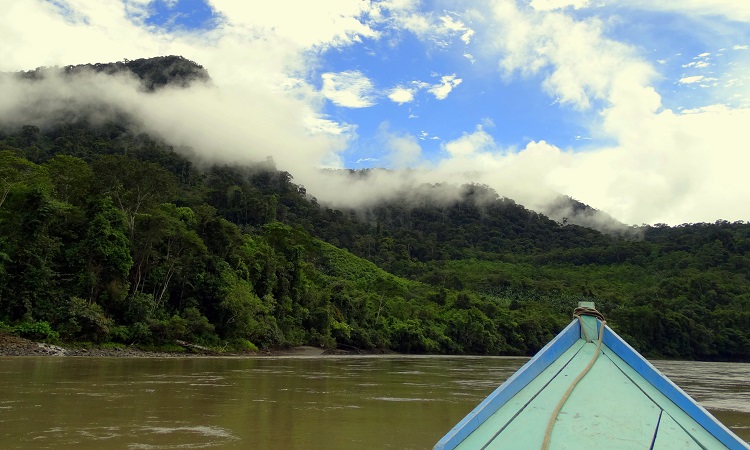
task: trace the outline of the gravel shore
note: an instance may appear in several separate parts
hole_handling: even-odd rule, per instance
[[[66,356],[133,357],[165,357],[184,356],[188,355],[193,356],[201,356],[201,354],[189,353],[151,352],[128,348],[122,349],[73,348],[69,348],[45,343],[39,343],[7,333],[0,333],[0,356],[53,356],[57,357]]]
[[[54,357],[73,356],[108,357],[170,357],[233,356],[319,356],[329,354],[346,354],[350,352],[338,351],[331,351],[320,348],[308,346],[303,346],[286,349],[260,353],[221,353],[209,351],[202,351],[193,349],[182,352],[153,352],[130,348],[119,349],[77,348],[71,348],[44,343],[39,343],[10,334],[0,332],[0,356],[50,356]]]

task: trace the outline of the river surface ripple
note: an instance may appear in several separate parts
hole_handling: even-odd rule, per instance
[[[407,356],[339,357],[179,358],[118,358],[28,357],[0,358],[0,449],[91,449],[112,448],[135,449],[367,449],[429,449],[448,430],[528,359],[523,358]],[[750,441],[750,364],[671,361],[653,361],[656,366],[743,439]]]

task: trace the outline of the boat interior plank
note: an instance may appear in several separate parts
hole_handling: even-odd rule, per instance
[[[705,447],[702,447],[667,413],[663,413],[660,421],[658,430],[654,441],[653,450],[675,450],[679,449],[690,450],[701,450]]]
[[[491,442],[497,432],[505,428],[547,385],[576,355],[585,344],[584,339],[579,339],[567,350],[519,392],[515,395],[500,409],[493,414],[463,441],[459,444],[458,449],[481,449]]]
[[[632,367],[607,346],[603,346],[602,351],[604,356],[615,364],[644,394],[650,398],[673,419],[690,435],[697,441],[707,448],[727,448],[694,419],[661,392],[658,388],[654,386],[642,376]]]

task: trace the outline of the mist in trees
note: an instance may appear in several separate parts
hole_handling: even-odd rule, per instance
[[[132,135],[123,124],[88,125],[79,121],[44,130],[28,125],[0,134],[0,326],[73,341],[149,346],[167,345],[179,340],[225,349],[252,350],[308,344],[332,348],[425,353],[532,355],[567,324],[578,300],[594,300],[617,331],[645,354],[698,359],[750,360],[750,225],[743,222],[643,227],[640,240],[608,235],[576,225],[563,225],[500,196],[484,185],[423,186],[416,192],[405,192],[396,200],[355,210],[334,209],[320,204],[268,159],[249,166],[218,165],[197,167],[167,144],[144,134]],[[456,190],[450,200],[435,201],[431,191]]]

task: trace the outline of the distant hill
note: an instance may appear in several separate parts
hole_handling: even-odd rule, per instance
[[[140,79],[145,89],[149,91],[153,91],[168,85],[183,87],[189,87],[192,83],[199,82],[205,83],[210,81],[210,77],[207,71],[200,65],[181,56],[173,56],[175,55],[131,60],[125,60],[117,62],[74,65],[62,67],[41,67],[34,70],[18,73],[20,77],[28,79],[42,79],[53,71],[59,71],[68,76],[74,76],[89,72],[102,73],[110,75],[126,72],[132,73]]]
[[[565,196],[551,206],[549,216],[530,210],[484,185],[473,183],[458,186],[425,184],[402,192],[393,199],[355,210],[321,204],[269,159],[248,165],[197,165],[168,142],[131,128],[126,118],[110,115],[95,124],[82,116],[47,115],[45,128],[25,123],[0,129],[0,330],[40,339],[163,346],[182,341],[218,348],[246,349],[307,345],[376,351],[393,350],[408,353],[496,354],[533,354],[569,321],[572,309],[578,300],[594,301],[613,327],[643,353],[677,358],[750,360],[750,224],[742,222],[643,227],[641,236],[604,214]],[[66,77],[93,70],[112,75],[126,70],[136,74],[147,91],[211,80],[201,67],[178,56],[65,68]],[[43,79],[46,68],[22,74],[31,79]]]
[[[202,66],[181,56],[166,56],[106,63],[83,64],[60,67],[41,67],[34,70],[14,74],[24,79],[41,80],[51,73],[60,73],[70,77],[92,72],[113,75],[127,73],[135,75],[141,82],[144,89],[150,93],[166,86],[186,88],[195,83],[210,83],[211,79],[206,69]],[[614,235],[634,239],[640,238],[642,233],[636,228],[627,226],[604,213],[569,197],[561,195],[554,201],[538,211],[556,222],[566,225],[578,225]],[[438,207],[443,207],[437,197],[430,194],[438,189],[433,187],[421,192],[417,197],[415,193],[403,193],[402,198],[412,198],[417,204],[425,206],[431,203]],[[122,125],[131,119],[116,110],[116,105],[107,105],[114,111],[109,114],[118,117],[114,120]],[[84,116],[66,110],[57,120],[70,122]],[[367,179],[371,171],[349,171]],[[372,211],[359,211],[371,215]],[[502,199],[507,203],[509,199]]]
[[[640,239],[644,236],[642,227],[629,226],[617,220],[607,213],[594,208],[570,197],[565,195],[560,195],[553,201],[547,204],[540,212],[552,219],[564,225],[573,224],[594,229],[604,233],[631,239]]]

